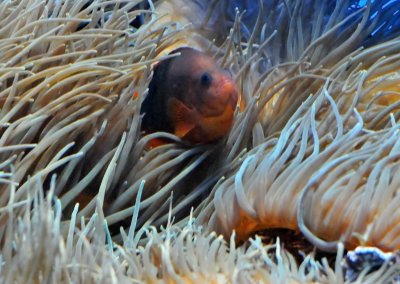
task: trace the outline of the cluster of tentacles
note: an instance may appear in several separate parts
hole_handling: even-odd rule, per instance
[[[387,251],[397,251],[400,246],[399,230],[400,142],[400,42],[399,1],[319,1],[315,0],[269,1],[188,1],[184,7],[180,0],[160,1],[96,1],[21,0],[0,2],[0,278],[4,283],[21,282],[121,283],[135,281],[148,283],[171,282],[183,283],[198,282],[303,282],[339,283],[346,281],[341,265],[343,250],[368,245]],[[140,106],[145,97],[155,63],[169,57],[169,52],[183,45],[194,45],[215,56],[219,64],[233,73],[245,108],[236,112],[234,124],[229,136],[215,144],[189,147],[170,133],[155,133],[145,136],[140,132]],[[314,245],[323,251],[338,252],[336,263],[331,267],[325,259],[318,261],[308,254],[300,265],[278,242],[269,246],[253,233],[270,228],[281,228],[299,231]],[[373,282],[391,280],[400,268],[395,265],[359,275],[357,281]],[[176,142],[149,150],[146,146],[150,139],[165,136]]]

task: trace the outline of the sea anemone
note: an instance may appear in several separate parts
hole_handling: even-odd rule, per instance
[[[185,7],[177,0],[150,2],[146,8],[143,1],[95,1],[22,0],[0,2],[0,136],[1,197],[0,201],[1,279],[4,283],[21,282],[102,282],[111,283],[138,282],[208,282],[308,282],[339,283],[345,281],[341,265],[344,250],[367,244],[390,252],[399,249],[397,191],[400,150],[399,146],[400,44],[399,1],[266,1],[185,1]],[[213,55],[221,66],[231,71],[240,90],[242,109],[238,106],[233,127],[227,137],[215,143],[189,147],[170,133],[141,134],[140,106],[146,96],[155,64],[172,56],[171,51],[188,44]],[[283,228],[299,231],[320,250],[337,252],[336,263],[331,267],[326,259],[319,261],[310,253],[299,263],[280,243],[266,244],[256,233],[269,228]],[[359,274],[358,281],[390,281],[398,268],[384,266],[375,272]],[[165,137],[175,142],[149,150],[146,146],[150,139]],[[133,24],[140,17],[139,25]]]

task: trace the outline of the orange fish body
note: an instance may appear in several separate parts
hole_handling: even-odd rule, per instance
[[[141,128],[147,133],[161,131],[173,133],[187,142],[194,144],[200,144],[212,142],[225,136],[231,128],[238,99],[238,91],[229,74],[220,68],[210,56],[191,48],[180,48],[173,53],[180,52],[179,56],[165,60],[155,66],[153,78],[149,87],[149,93],[143,102],[141,111],[144,115]]]

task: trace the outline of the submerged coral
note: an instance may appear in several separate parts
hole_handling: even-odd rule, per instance
[[[152,282],[301,282],[341,283],[345,281],[341,266],[343,251],[359,245],[371,245],[386,250],[399,250],[398,226],[399,116],[400,24],[395,16],[399,13],[399,1],[373,1],[363,4],[359,1],[190,1],[185,9],[176,9],[182,2],[177,0],[150,2],[148,10],[138,10],[139,1],[57,1],[22,0],[0,2],[0,139],[1,197],[0,202],[1,278],[3,282],[104,282],[109,283]],[[231,70],[239,87],[245,110],[237,110],[233,127],[228,137],[218,143],[187,148],[174,134],[158,132],[145,136],[140,133],[140,106],[146,96],[154,64],[170,57],[169,51],[186,45],[196,46],[213,55],[221,66]],[[269,246],[252,233],[274,227],[300,230],[317,248],[338,253],[334,268],[326,260],[318,261],[310,254],[300,264],[277,243]],[[369,274],[361,273],[357,280],[372,283],[391,280],[399,267],[383,267]],[[145,147],[151,139],[164,137],[176,142],[149,150]],[[140,26],[131,25],[137,17],[144,19]],[[241,8],[235,12],[232,2]],[[246,240],[239,246],[237,240]]]

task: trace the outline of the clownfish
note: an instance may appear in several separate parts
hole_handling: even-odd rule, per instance
[[[149,91],[141,106],[141,112],[144,116],[142,122],[142,130],[147,134],[159,131],[173,133],[184,141],[191,144],[206,144],[217,140],[223,137],[230,131],[238,101],[238,90],[229,73],[218,66],[214,59],[204,53],[188,47],[176,49],[173,53],[181,54],[160,62],[154,68],[153,77],[149,86]]]

